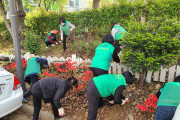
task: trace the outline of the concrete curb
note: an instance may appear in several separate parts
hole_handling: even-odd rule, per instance
[[[52,113],[45,111],[41,110],[40,113],[39,118],[42,120],[54,120],[54,115]],[[33,114],[34,108],[31,106],[26,105],[28,104],[23,104],[21,108],[19,110],[24,112],[28,114],[33,116]],[[64,117],[62,118],[60,119],[62,120],[69,120],[69,118]]]

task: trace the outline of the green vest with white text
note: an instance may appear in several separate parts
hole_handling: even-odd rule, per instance
[[[38,57],[32,57],[32,59],[31,57],[27,63],[25,74],[25,77],[30,74],[33,73],[37,73],[41,74],[40,67],[40,63],[36,62],[36,60],[34,60]]]
[[[164,87],[162,88],[163,90],[159,98],[157,105],[157,107],[160,106],[173,106],[177,107],[180,103],[180,82],[168,82],[170,83],[166,83]]]
[[[51,37],[51,41],[53,39],[53,35],[51,33],[51,32],[47,34],[47,36],[50,35]],[[47,37],[46,36],[45,42],[48,41],[49,41]]]
[[[110,62],[112,59],[114,48],[114,46],[112,44],[105,42],[101,44],[96,48],[95,56],[93,58],[91,65],[91,67],[98,68],[105,70],[109,71],[108,70],[110,66]]]
[[[107,74],[103,74],[105,75],[101,75],[97,77],[93,78],[93,80],[102,98],[103,97],[107,97],[111,95],[114,95],[117,88],[122,85],[125,85],[125,87],[127,86],[126,83],[126,81],[123,75],[119,75]]]
[[[125,36],[123,35],[127,33],[127,32],[123,27],[119,25],[115,25],[113,28],[113,29],[117,29],[117,31],[115,35],[115,40],[119,40],[123,38]]]
[[[69,31],[70,27],[69,25],[69,21],[65,21],[65,25],[64,26],[60,24],[61,29],[63,30],[64,34],[69,35]]]

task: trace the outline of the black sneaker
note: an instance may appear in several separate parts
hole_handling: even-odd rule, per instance
[[[30,100],[28,97],[24,98],[23,96],[23,102],[27,103],[31,101]]]

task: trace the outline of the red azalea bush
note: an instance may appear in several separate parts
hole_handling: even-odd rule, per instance
[[[72,62],[72,60],[68,59],[66,62],[62,63],[53,63],[53,64],[49,66],[49,70],[43,70],[42,74],[40,75],[40,79],[41,79],[49,77],[57,77],[59,78],[66,79],[71,76],[74,76],[78,81],[79,86],[77,87],[75,91],[77,92],[81,92],[86,90],[87,85],[88,81],[92,79],[93,78],[93,74],[92,71],[89,70],[89,66],[87,66],[84,62],[82,63],[78,66],[76,66],[76,62]]]
[[[11,69],[16,68],[16,63],[14,61],[10,66],[6,66],[7,69]],[[22,58],[22,62],[23,68],[25,68],[27,64],[27,61],[23,59]]]
[[[157,95],[149,95],[144,104],[145,105],[138,104],[140,105],[136,105],[136,108],[140,108],[141,111],[145,111],[154,112],[155,109],[157,109],[157,105],[158,99],[156,96]]]
[[[14,62],[12,63],[8,66],[4,67],[10,72],[16,74],[16,63]],[[25,69],[27,65],[27,61],[23,59],[22,58],[22,63],[23,69]]]
[[[89,66],[87,66],[85,62],[81,63],[79,66],[76,66],[76,62],[74,62],[70,59],[69,58],[66,62],[60,63],[54,63],[48,67],[50,68],[42,70],[42,74],[40,75],[39,76],[40,79],[51,77],[56,77],[64,79],[66,79],[71,76],[74,76],[78,81],[79,86],[77,87],[75,91],[77,92],[81,92],[86,90],[87,85],[88,81],[92,79],[93,78],[93,74],[92,71],[89,70]],[[16,72],[16,64],[14,61],[10,66],[6,66],[6,69],[11,72],[15,74]],[[24,70],[25,70],[26,64],[27,66],[27,61],[23,59],[22,58],[22,62]]]

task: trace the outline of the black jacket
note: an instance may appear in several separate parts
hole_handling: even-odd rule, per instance
[[[116,48],[115,48],[113,52],[113,53],[112,57],[115,62],[118,63],[120,62],[120,60],[118,56],[118,52]]]
[[[68,81],[53,77],[52,78],[48,78],[42,79],[38,81],[40,85],[43,95],[44,99],[49,99],[53,98],[54,103],[57,108],[60,108],[61,107],[60,100],[60,99],[64,97],[65,94],[70,87],[68,83]]]

